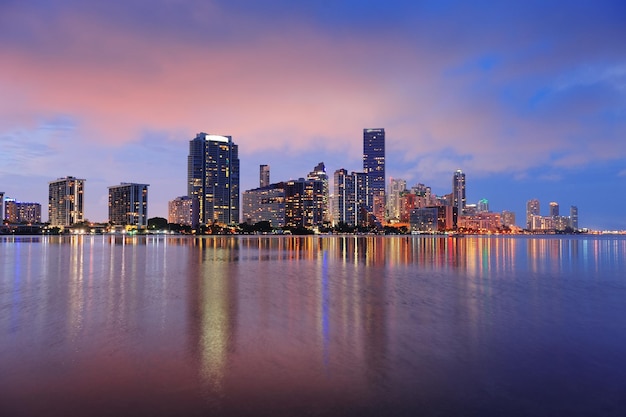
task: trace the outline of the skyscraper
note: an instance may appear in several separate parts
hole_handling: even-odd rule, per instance
[[[191,226],[195,223],[198,224],[197,219],[194,223],[194,213],[198,215],[198,208],[194,207],[194,203],[197,206],[198,201],[186,196],[181,196],[168,202],[168,223]]]
[[[367,224],[367,183],[368,179],[367,174],[360,172],[353,172],[348,175],[348,171],[343,168],[335,171],[334,176],[334,221],[337,223],[342,222],[352,226],[363,226]]]
[[[377,218],[380,222],[384,221],[385,209],[385,131],[384,129],[363,129],[363,172],[368,176],[367,207]]]
[[[49,223],[53,226],[69,226],[84,221],[84,187],[85,179],[79,179],[69,176],[64,178],[60,178],[54,181],[49,182],[49,200],[48,205]]]
[[[324,223],[330,221],[329,194],[329,185],[328,176],[326,173],[324,162],[320,162],[319,164],[315,166],[311,172],[307,176],[307,180],[312,181],[318,181],[322,182],[321,199],[320,204],[321,202],[322,218]]]
[[[571,206],[570,209],[570,225],[574,230],[578,230],[579,226],[578,207],[576,206]]]
[[[460,169],[454,172],[453,178],[452,189],[453,207],[457,207],[458,215],[463,215],[465,211],[466,203],[466,190],[465,175]]]
[[[406,181],[403,179],[395,179],[391,178],[390,183],[389,192],[387,198],[387,215],[390,220],[400,220],[400,198],[402,194],[406,191]]]
[[[270,166],[268,165],[264,164],[260,165],[260,186],[261,188],[266,187],[270,185]]]
[[[199,133],[190,143],[188,161],[188,196],[198,200],[198,224],[210,224],[214,222],[225,224],[238,223],[240,207],[239,190],[239,169],[238,146],[232,141],[232,137],[228,136],[211,135],[204,133]]]
[[[550,202],[549,205],[549,216],[551,217],[555,217],[559,216],[559,204],[556,202]]]
[[[0,192],[0,226],[1,226],[3,221],[5,218],[4,199],[4,192]]]
[[[536,199],[532,199],[527,202],[526,211],[526,228],[532,231],[533,227],[533,216],[540,216],[540,201]]]
[[[134,226],[141,228],[147,227],[148,211],[148,184],[124,183],[117,185],[108,187],[109,193],[109,222],[115,225]]]

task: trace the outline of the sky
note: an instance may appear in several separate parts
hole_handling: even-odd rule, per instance
[[[231,136],[239,146],[242,190],[258,187],[259,164],[270,164],[272,182],[301,178],[323,161],[330,176],[338,168],[361,171],[363,128],[386,128],[386,178],[404,178],[409,186],[423,182],[439,195],[451,192],[453,171],[460,169],[466,173],[468,204],[487,197],[492,211],[512,210],[523,226],[526,201],[537,197],[546,216],[550,200],[558,202],[566,216],[571,205],[578,205],[580,226],[603,230],[626,229],[626,7],[625,1],[440,1],[140,0],[113,2],[82,0],[0,0],[0,191],[20,201],[41,202],[43,220],[47,220],[47,182],[69,175],[86,179],[85,214],[90,221],[107,221],[108,186],[126,182],[149,183],[149,217],[167,217],[167,202],[186,193],[188,142],[199,132]]]

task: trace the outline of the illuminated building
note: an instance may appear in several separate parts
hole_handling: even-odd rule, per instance
[[[284,188],[285,198],[285,226],[296,228],[306,228],[315,227],[323,225],[325,212],[324,207],[325,203],[324,194],[324,185],[323,181],[315,180],[306,180],[302,178],[301,179],[288,181],[281,184]]]
[[[199,224],[211,224],[215,222],[223,224],[238,223],[240,207],[239,194],[239,168],[238,147],[229,136],[210,135],[205,133],[199,133],[189,144],[188,169],[188,196],[198,200],[197,208],[198,212],[197,217]]]
[[[193,199],[187,196],[181,196],[168,202],[168,223],[191,226],[198,223],[197,219],[194,219],[194,215],[198,214],[198,199]]]
[[[432,206],[428,207],[416,208],[411,211],[409,223],[410,223],[411,231],[416,232],[439,232],[453,230],[456,225],[457,211],[455,207],[449,206]]]
[[[127,183],[123,182],[119,185],[111,186],[108,187],[109,210],[109,222],[114,225],[135,226],[139,228],[143,228],[147,227],[148,211],[148,184]]]
[[[4,199],[4,192],[0,192],[0,226],[5,218]]]
[[[19,202],[13,199],[6,199],[5,204],[4,219],[11,223],[41,223],[41,206],[39,203]]]
[[[363,171],[367,176],[368,191],[367,192],[367,209],[375,215],[378,220],[382,222],[385,216],[385,143],[385,129],[363,129]]]
[[[400,220],[400,200],[401,196],[406,190],[406,181],[402,179],[390,179],[389,191],[388,196],[387,203],[388,219],[397,221]]]
[[[334,176],[334,219],[335,223],[345,223],[352,226],[362,226],[367,224],[367,190],[368,176],[362,172],[353,172],[348,175],[348,171],[343,168],[335,171]]]
[[[269,165],[261,164],[260,167],[259,181],[260,185],[259,186],[260,188],[267,187],[270,185],[270,167]]]
[[[516,226],[516,217],[514,212],[510,211],[504,210],[501,215],[502,221],[502,225],[506,227]]]
[[[465,174],[460,170],[456,170],[453,176],[452,191],[452,205],[457,208],[459,215],[465,214],[466,202],[466,185]]]
[[[307,180],[312,181],[321,181],[322,183],[321,207],[323,212],[322,217],[324,222],[330,222],[329,197],[329,193],[328,176],[326,173],[324,162],[320,162],[307,176]]]
[[[556,202],[550,202],[549,205],[549,216],[551,217],[555,217],[559,216],[559,204]]]
[[[243,214],[243,220],[249,223],[254,224],[263,221],[268,221],[275,228],[279,228],[285,226],[285,192],[283,183],[279,183],[251,190],[244,191],[242,197],[243,202],[242,206]]]
[[[49,182],[49,193],[48,208],[49,222],[51,226],[61,226],[59,227],[69,226],[84,221],[84,189],[85,179],[79,179],[69,176]]]
[[[570,227],[575,230],[578,230],[579,226],[578,210],[578,206],[571,206],[570,209]]]
[[[537,225],[537,220],[533,219],[533,216],[540,216],[540,201],[536,199],[532,199],[527,202],[526,209],[526,228],[530,230],[534,230],[533,225]]]
[[[469,230],[479,232],[495,232],[501,229],[502,223],[501,215],[499,213],[484,212],[471,215],[466,215],[458,216],[457,227],[459,229]]]
[[[477,204],[477,212],[480,213],[485,212],[489,212],[489,203],[487,199],[481,199]]]

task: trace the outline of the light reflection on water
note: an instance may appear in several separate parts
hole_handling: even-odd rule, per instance
[[[626,239],[610,237],[384,237],[362,236],[308,237],[164,237],[76,236],[68,237],[0,237],[0,414],[16,415],[242,415],[621,415],[625,408],[626,372],[622,370],[626,337],[625,304]]]

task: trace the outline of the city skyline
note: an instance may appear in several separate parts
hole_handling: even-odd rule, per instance
[[[70,175],[85,179],[85,216],[94,222],[107,219],[108,186],[129,180],[150,185],[150,216],[167,217],[168,201],[186,194],[186,163],[189,139],[200,130],[231,135],[240,148],[242,191],[258,187],[260,164],[270,165],[273,179],[283,181],[305,177],[309,168],[323,160],[330,175],[336,170],[361,171],[362,128],[386,128],[386,177],[405,179],[408,185],[427,183],[438,196],[450,192],[450,174],[460,168],[467,177],[466,201],[473,204],[486,197],[492,211],[510,210],[517,214],[517,223],[523,227],[527,200],[557,201],[562,209],[578,206],[581,226],[599,230],[626,229],[626,220],[619,209],[626,203],[626,60],[625,29],[626,7],[622,2],[487,3],[395,2],[376,5],[350,1],[333,4],[269,1],[262,4],[220,1],[175,3],[134,0],[120,4],[41,0],[25,3],[4,3],[0,8],[0,47],[5,58],[0,76],[0,147],[0,191],[20,201],[47,203],[48,181]]]

